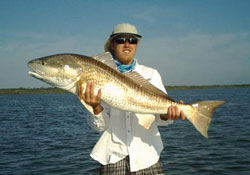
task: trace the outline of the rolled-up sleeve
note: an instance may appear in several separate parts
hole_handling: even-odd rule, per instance
[[[94,130],[98,132],[102,132],[108,127],[110,118],[110,108],[107,104],[103,103],[101,103],[102,107],[103,107],[103,111],[100,114],[96,115],[92,113],[89,114],[87,120],[89,126]]]

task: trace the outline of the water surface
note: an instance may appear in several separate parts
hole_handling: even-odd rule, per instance
[[[75,96],[68,94],[51,94],[47,95],[0,95],[0,174],[7,175],[63,175],[98,174],[99,165],[89,157],[89,153],[100,136],[100,134],[91,130],[86,123],[86,112],[78,101]],[[169,95],[177,100],[183,100],[188,103],[201,100],[223,100],[227,102],[224,106],[220,108],[215,112],[209,131],[209,139],[203,138],[193,127],[188,121],[177,121],[172,125],[160,128],[165,147],[161,157],[165,170],[168,175],[186,175],[190,174],[195,175],[250,175],[250,122],[249,118],[250,112],[250,88],[220,88],[215,89],[168,91]]]

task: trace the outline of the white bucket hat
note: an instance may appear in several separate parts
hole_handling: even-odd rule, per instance
[[[110,44],[110,43],[114,37],[122,34],[126,35],[130,35],[136,37],[138,40],[139,41],[141,40],[142,36],[138,34],[137,30],[135,26],[127,23],[120,23],[122,24],[118,24],[113,30],[112,33],[109,38],[106,42],[104,46],[104,50],[105,52],[109,52],[111,51]]]

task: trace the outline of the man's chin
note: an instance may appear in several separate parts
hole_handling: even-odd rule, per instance
[[[133,61],[133,57],[129,56],[128,56],[121,58],[120,62],[123,64],[131,64]]]

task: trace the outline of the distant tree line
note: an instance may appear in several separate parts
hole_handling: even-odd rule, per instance
[[[42,88],[44,87],[38,88],[27,88],[19,87],[21,88],[9,89],[0,89],[0,95],[7,94],[53,94],[66,93],[70,93],[66,91],[58,88],[48,87],[50,88]],[[242,87],[249,88],[250,86],[250,84],[237,84],[235,85],[212,85],[188,86],[166,86],[164,87],[168,90],[179,90],[196,89],[201,89],[218,88],[225,88]]]
[[[42,88],[44,87],[38,88],[24,88],[20,87],[22,88],[10,89],[0,89],[0,94],[54,94],[63,93],[67,93],[67,92],[61,89],[57,88],[51,88],[53,87],[47,88]]]

